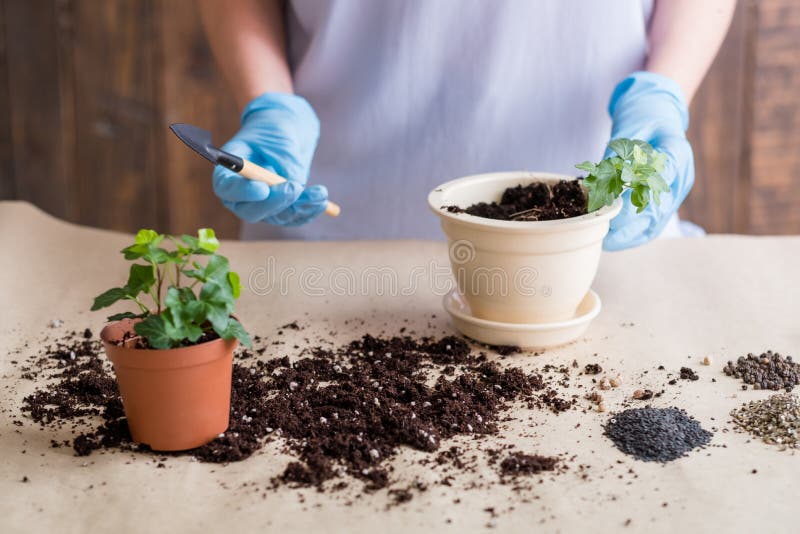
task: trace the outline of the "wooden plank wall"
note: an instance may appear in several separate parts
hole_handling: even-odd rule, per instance
[[[211,190],[209,165],[189,152],[165,128],[170,122],[183,121],[203,124],[224,140],[235,131],[239,114],[215,68],[191,0],[0,0],[0,198],[29,200],[59,218],[129,232],[145,225],[172,232],[191,231],[199,225],[215,227],[223,237],[236,237],[239,222],[218,203]],[[800,3],[796,0],[740,0],[732,27],[720,53],[693,103],[690,135],[696,155],[697,182],[681,213],[713,232],[800,234],[800,187],[796,186],[800,172]]]

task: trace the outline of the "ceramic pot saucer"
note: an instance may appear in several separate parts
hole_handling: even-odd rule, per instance
[[[464,335],[475,340],[492,345],[514,345],[528,349],[552,347],[565,344],[575,340],[584,334],[592,320],[598,315],[602,307],[600,297],[592,289],[588,292],[579,305],[574,317],[567,320],[549,323],[528,324],[496,322],[473,317],[469,305],[463,296],[453,289],[443,297],[443,306],[450,317],[455,328]]]

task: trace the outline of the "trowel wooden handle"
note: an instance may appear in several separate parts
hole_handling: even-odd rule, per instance
[[[242,169],[237,173],[249,179],[263,182],[269,185],[276,185],[286,181],[284,178],[266,169],[247,160],[243,160]],[[330,216],[335,217],[339,215],[341,210],[340,206],[334,202],[328,201],[326,206],[325,213]]]

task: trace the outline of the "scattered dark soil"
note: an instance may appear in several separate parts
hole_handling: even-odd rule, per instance
[[[513,345],[485,345],[490,349],[502,356],[508,356],[520,353],[522,350],[519,346]]]
[[[504,459],[500,464],[501,475],[508,477],[514,477],[522,475],[533,475],[538,474],[544,471],[553,471],[559,460],[557,457],[549,457],[537,455],[532,455],[519,452],[514,452]]]
[[[448,205],[447,210],[454,213],[462,212],[481,217],[499,220],[532,221],[540,221],[562,219],[583,215],[587,213],[587,197],[579,180],[562,180],[551,186],[540,182],[535,182],[525,186],[520,185],[506,189],[501,198],[500,202],[480,202],[464,208]]]
[[[591,375],[596,375],[601,373],[603,369],[602,369],[601,365],[596,363],[591,363],[593,364],[587,364],[584,368],[584,374]]]
[[[800,364],[794,362],[791,356],[784,356],[769,350],[761,355],[750,353],[745,357],[740,357],[734,362],[729,360],[723,370],[726,375],[741,379],[744,383],[741,389],[746,389],[747,385],[752,385],[753,389],[778,390],[784,389],[787,393],[800,383]]]
[[[604,434],[623,452],[643,461],[653,461],[665,463],[687,455],[693,449],[707,445],[713,436],[712,432],[707,431],[693,418],[683,410],[676,408],[655,408],[649,407],[628,409],[612,415],[604,427]]]
[[[177,455],[191,455],[204,462],[225,463],[244,460],[276,438],[295,458],[272,483],[319,487],[332,478],[352,477],[363,481],[368,491],[391,485],[391,468],[387,463],[403,446],[433,454],[438,452],[443,441],[458,435],[480,436],[498,433],[498,425],[515,402],[557,413],[571,408],[577,400],[562,398],[542,375],[488,361],[485,353],[474,354],[463,339],[451,336],[439,339],[402,337],[382,338],[366,335],[339,348],[308,348],[299,360],[283,357],[259,361],[249,350],[237,354],[234,365],[230,428],[207,445]],[[38,371],[51,370],[47,384],[24,399],[22,411],[42,426],[71,428],[78,434],[71,442],[77,456],[86,456],[99,449],[149,451],[131,440],[113,373],[98,342],[76,335],[37,362]],[[406,497],[401,491],[395,498],[401,502]],[[458,468],[458,458],[450,464]],[[520,469],[533,469],[521,464]]]
[[[682,367],[680,370],[680,379],[695,381],[699,380],[699,376],[697,375],[695,371],[688,367]]]

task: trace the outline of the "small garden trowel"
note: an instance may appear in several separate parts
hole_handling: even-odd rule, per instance
[[[181,123],[173,123],[169,127],[176,136],[188,146],[200,155],[214,164],[218,164],[239,174],[249,179],[263,182],[269,185],[275,185],[285,182],[286,179],[252,162],[218,148],[212,144],[211,133],[207,131],[189,124]],[[341,210],[339,205],[328,200],[325,213],[333,217],[338,216]]]

